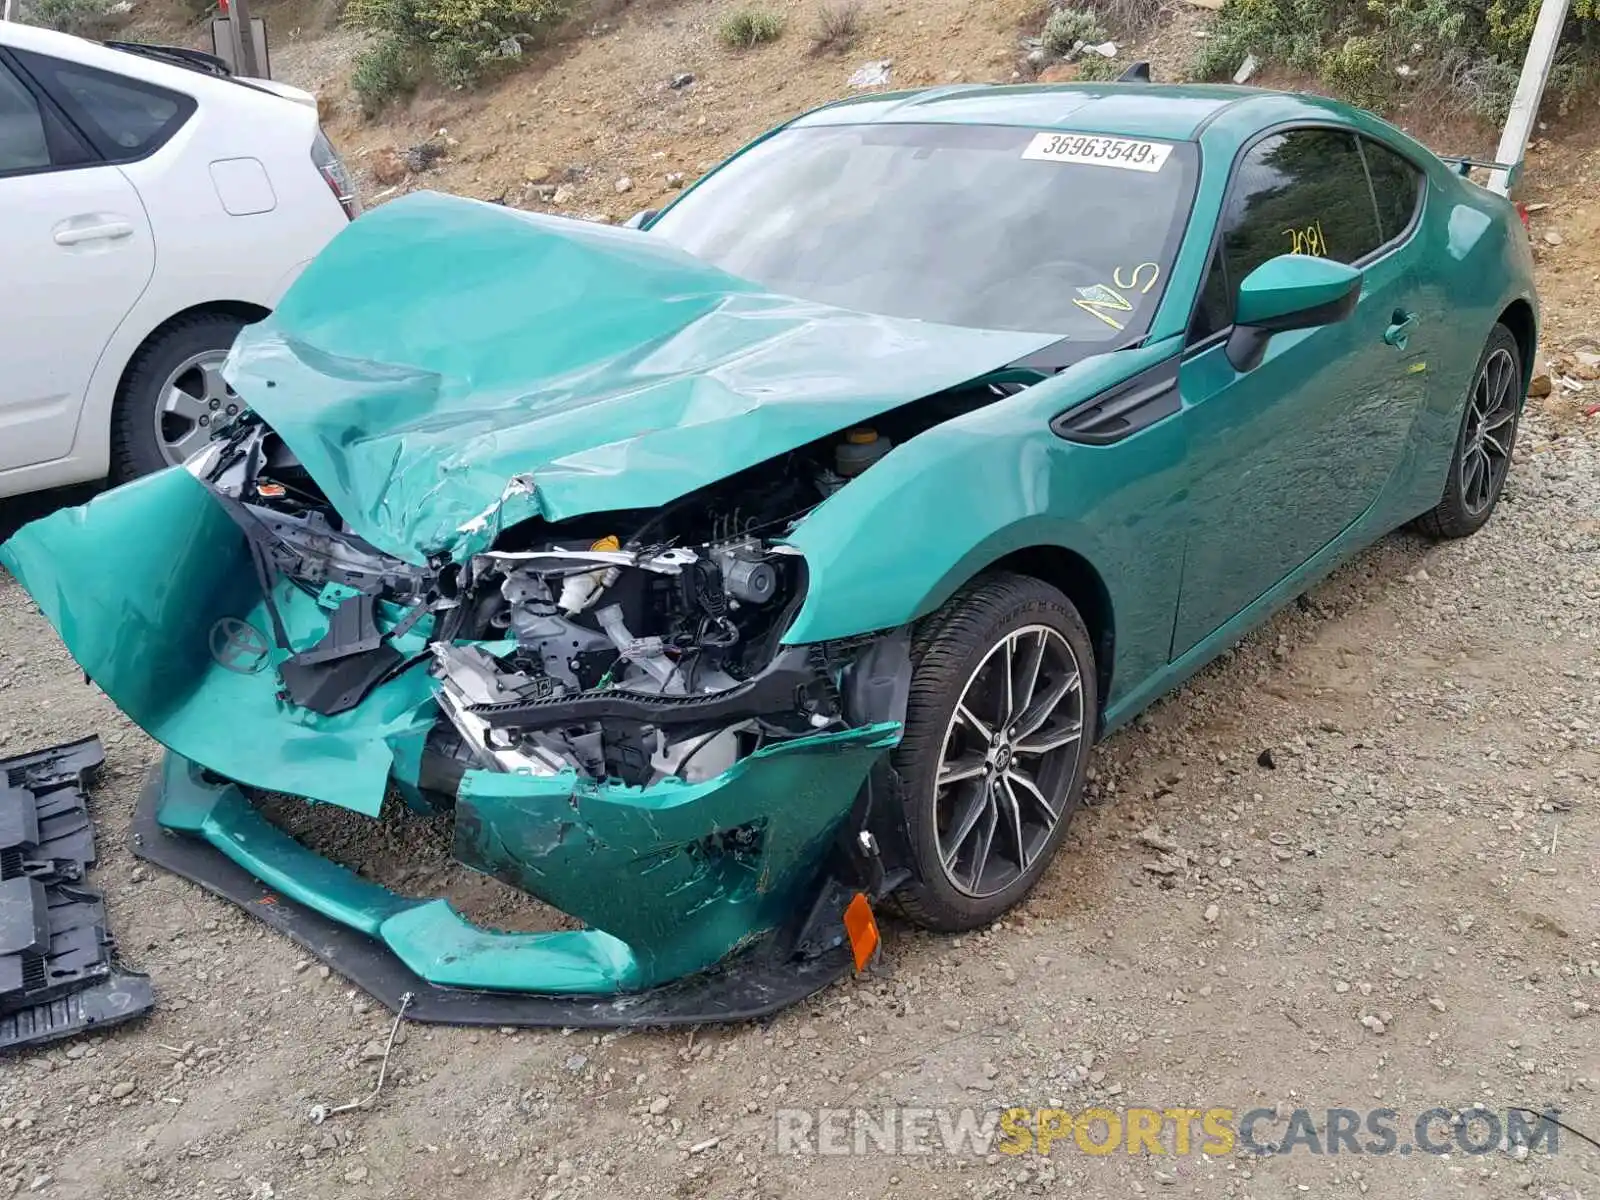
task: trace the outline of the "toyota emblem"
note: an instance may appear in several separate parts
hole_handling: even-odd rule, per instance
[[[209,639],[210,652],[215,662],[225,669],[238,674],[252,674],[260,672],[267,663],[270,644],[263,633],[242,619],[227,617],[218,620],[211,628]]]

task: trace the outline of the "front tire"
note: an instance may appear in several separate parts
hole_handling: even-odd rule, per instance
[[[209,441],[213,431],[233,418],[243,405],[221,377],[220,367],[245,322],[237,317],[216,313],[201,313],[173,320],[135,354],[113,408],[110,477],[114,486],[181,462]]]
[[[1439,504],[1416,520],[1417,530],[1434,539],[1453,539],[1472,535],[1488,521],[1498,502],[1507,477],[1524,398],[1524,379],[1520,349],[1513,333],[1498,323],[1491,333],[1474,374],[1450,466],[1449,480]]]
[[[916,874],[894,894],[900,909],[912,920],[927,928],[958,933],[985,925],[1021,901],[1038,881],[1057,850],[1080,798],[1097,712],[1097,678],[1091,641],[1079,613],[1061,592],[1037,579],[999,572],[974,580],[925,621],[917,633],[904,736],[892,759],[904,784],[905,822]]]

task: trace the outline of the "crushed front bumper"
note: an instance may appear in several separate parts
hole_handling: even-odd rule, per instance
[[[875,899],[889,888],[866,822],[876,777],[900,735],[904,701],[861,707],[858,726],[770,742],[712,778],[691,782],[670,776],[642,789],[565,770],[552,776],[468,769],[442,787],[423,778],[439,713],[432,681],[419,662],[430,637],[418,626],[390,636],[405,664],[353,708],[327,716],[289,702],[277,678],[287,654],[318,645],[331,621],[321,599],[280,577],[269,608],[239,529],[192,475],[173,469],[27,526],[0,551],[87,673],[120,708],[171,751],[141,802],[137,852],[243,904],[394,1005],[409,990],[418,1019],[572,1025],[624,1025],[725,1020],[773,1011],[819,988],[845,968],[843,907],[858,890]],[[454,858],[542,900],[582,925],[581,931],[497,933],[467,924],[445,901],[400,897],[308,849],[273,825],[251,801],[252,789],[306,798],[377,819],[388,796],[428,811],[454,806]],[[281,622],[283,635],[269,642],[262,632]]]
[[[240,904],[394,1009],[409,992],[407,1015],[416,1020],[476,1024],[606,1027],[687,1024],[748,1019],[775,1012],[826,986],[852,966],[838,908],[852,895],[829,872],[837,834],[874,764],[899,733],[892,724],[807,739],[753,755],[716,780],[665,788],[579,787],[572,778],[468,772],[458,798],[456,857],[525,888],[588,925],[581,931],[508,934],[468,924],[445,900],[403,897],[309,850],[265,818],[240,787],[173,753],[153,771],[142,792],[133,827],[135,853]]]

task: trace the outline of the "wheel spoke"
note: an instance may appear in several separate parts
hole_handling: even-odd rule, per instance
[[[1489,456],[1487,451],[1480,447],[1477,453],[1480,465],[1477,478],[1478,507],[1486,504],[1493,490],[1495,473],[1494,465]]]
[[[222,374],[222,361],[200,363],[198,368],[203,381],[203,397],[207,400],[214,400],[226,401],[233,396],[232,390],[227,384]]]
[[[953,867],[963,847],[990,803],[990,788],[986,782],[968,790],[971,794],[948,840],[940,839],[940,848],[946,867]]]
[[[1495,455],[1501,458],[1507,457],[1507,449],[1499,440],[1485,432],[1483,439],[1485,450],[1492,450]]]
[[[1063,748],[1076,742],[1082,737],[1082,721],[1075,721],[1058,729],[1051,730],[1044,728],[1038,729],[1028,738],[1017,743],[1014,748],[1014,753],[1018,756],[1033,757]]]
[[[1023,655],[1014,690],[1014,702],[1007,715],[1008,722],[1015,723],[1031,703],[1035,692],[1047,645],[1047,635],[1041,632],[1034,635],[1032,649]]]
[[[1463,496],[1469,505],[1477,507],[1474,497],[1477,493],[1479,478],[1484,468],[1485,460],[1481,450],[1474,449],[1463,467],[1463,481],[1462,488]]]
[[[200,417],[208,414],[210,410],[205,399],[194,395],[173,383],[167,390],[162,402],[162,411],[182,418],[190,422],[197,422]]]
[[[978,890],[990,857],[999,820],[999,813],[992,788],[985,788],[984,819],[979,823],[975,836],[969,879],[969,888],[974,891]]]
[[[1513,383],[1512,363],[1507,355],[1501,354],[1494,359],[1498,365],[1498,377],[1494,394],[1494,403],[1490,411],[1492,412],[1506,406],[1508,401],[1512,399],[1511,395]]]
[[[1032,860],[1028,853],[1019,801],[1008,780],[1002,779],[999,784],[998,792],[1003,799],[1001,806],[1004,811],[1008,832],[1015,848],[1015,862],[1019,872],[1027,870]]]
[[[209,429],[193,423],[179,438],[166,442],[166,451],[176,462],[183,462],[210,442],[210,433]]]
[[[1480,421],[1487,416],[1490,410],[1489,400],[1490,388],[1488,377],[1488,368],[1475,383],[1471,405],[1473,412],[1477,414]]]
[[[967,754],[953,762],[941,763],[938,779],[938,786],[943,787],[956,782],[969,779],[980,775],[985,771],[986,763],[984,754]]]
[[[1059,705],[1080,687],[1080,679],[1076,669],[1070,669],[1070,673],[1051,685],[1042,698],[1034,702],[1028,711],[1016,723],[1017,736],[1024,739],[1042,728]]]
[[[963,700],[958,704],[956,712],[957,718],[965,722],[987,743],[993,736],[993,729],[975,715]]]
[[[1003,663],[1004,683],[1003,708],[999,714],[997,725],[1004,725],[1012,720],[1016,711],[1015,684],[1015,653],[1016,635],[1005,638],[1003,645]]]
[[[1049,802],[1037,784],[1014,768],[1005,772],[1005,779],[1015,796],[1017,789],[1039,809],[1042,822],[1047,830],[1053,827],[1058,817],[1058,812]]]

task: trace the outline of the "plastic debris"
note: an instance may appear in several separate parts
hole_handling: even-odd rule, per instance
[[[890,81],[892,70],[892,60],[884,59],[866,63],[855,71],[848,80],[848,87],[858,90],[887,85]]]

